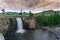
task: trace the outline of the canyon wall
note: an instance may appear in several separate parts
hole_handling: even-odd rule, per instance
[[[0,32],[4,31],[8,29],[9,19],[7,18],[0,18]]]
[[[16,21],[17,23],[16,18],[0,18],[0,32],[2,32],[6,30],[10,31],[14,31],[15,29],[15,32],[17,28],[17,24]],[[25,23],[24,27],[26,28],[35,29],[36,25],[36,21],[34,17],[29,18],[31,17],[21,17],[23,22],[24,25]],[[28,27],[25,26],[26,24],[27,26]]]

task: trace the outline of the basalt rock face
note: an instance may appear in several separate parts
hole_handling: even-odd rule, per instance
[[[8,29],[8,24],[9,26],[8,22],[9,24],[9,19],[7,18],[0,18],[0,32],[2,32]]]
[[[15,29],[14,28],[16,25],[17,27],[16,23],[16,19],[14,18],[0,18],[0,32],[2,32],[6,30],[10,31]],[[14,23],[14,24],[13,25],[13,23]]]
[[[36,21],[35,17],[23,17],[22,19],[23,21],[24,29],[35,29],[36,27]]]
[[[15,34],[17,29],[17,25],[16,18],[9,18],[9,22],[8,29],[6,32],[4,36],[5,38],[5,40],[12,40],[11,37],[12,39]],[[8,35],[8,36],[7,37],[7,35]]]
[[[10,33],[11,32],[12,33],[16,31],[17,29],[17,23],[16,18],[0,18],[0,32],[2,32],[6,30],[8,30],[6,31]],[[34,17],[21,17],[23,22],[24,28],[30,29],[28,28],[32,29],[35,29],[36,27],[36,21]]]

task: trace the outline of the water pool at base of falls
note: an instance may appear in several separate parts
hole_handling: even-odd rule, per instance
[[[21,18],[18,17],[16,18],[17,22],[17,27],[16,34],[15,34],[11,36],[10,37],[10,33],[8,37],[8,34],[7,37],[4,38],[7,40],[56,40],[55,36],[50,32],[46,30],[39,29],[31,30],[24,30],[23,27],[23,23],[21,19]]]
[[[27,32],[21,33],[16,33],[15,36],[12,36],[14,37],[6,40],[56,40],[55,36],[51,33],[49,31],[40,29],[35,29],[37,30],[27,30]]]

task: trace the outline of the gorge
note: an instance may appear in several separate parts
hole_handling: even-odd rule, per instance
[[[18,39],[18,40],[36,40],[37,39],[37,40],[45,40],[46,39],[46,40],[56,40],[55,35],[53,35],[54,34],[48,31],[48,30],[44,30],[40,28],[39,29],[35,29],[35,30],[25,30],[23,29],[24,26],[23,26],[23,23],[22,20],[21,20],[22,18],[21,17],[16,17],[16,18],[10,18],[10,21],[11,22],[9,27],[11,27],[7,33],[7,35],[3,37],[5,37],[5,40],[17,40]],[[14,29],[14,27],[16,27],[16,24],[15,23],[17,21],[17,30]],[[31,19],[28,19],[31,20]],[[4,20],[6,20],[4,19]],[[15,21],[15,20],[17,20]],[[15,24],[13,25],[13,24]],[[31,23],[31,22],[30,22]],[[14,26],[15,25],[15,26]],[[37,26],[36,26],[37,27]],[[15,30],[15,31],[14,30]],[[14,33],[13,33],[14,32]],[[15,34],[16,33],[16,34]]]

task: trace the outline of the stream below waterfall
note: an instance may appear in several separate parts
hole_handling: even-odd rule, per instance
[[[16,37],[12,40],[56,40],[55,36],[51,33],[49,31],[40,29],[35,29],[37,30],[28,30],[27,32],[20,34],[22,33],[17,34],[19,33],[15,34]]]
[[[30,30],[24,30],[23,28],[23,24],[21,18],[17,17],[19,18],[16,18],[17,22],[17,27],[18,25],[16,32],[13,36],[7,36],[9,35],[7,35],[6,39],[9,40],[56,40],[55,36],[50,32],[47,30],[40,29]],[[12,33],[9,34],[10,35]],[[7,38],[8,37],[10,38]]]
[[[49,31],[46,30],[42,30],[42,29],[36,29],[36,30],[27,30],[26,32],[23,33],[17,33],[13,37],[10,37],[10,39],[8,37],[7,40],[56,40],[55,36],[51,33]],[[1,39],[1,35],[0,35],[0,39]],[[4,39],[2,39],[2,40],[4,40]],[[3,38],[3,37],[2,37]]]
[[[52,35],[49,31],[40,29],[32,30],[24,30],[23,28],[23,24],[21,18],[17,17],[19,18],[16,18],[17,22],[18,30],[17,28],[17,33],[15,34],[15,38],[12,40],[56,40],[56,39],[53,34]]]

